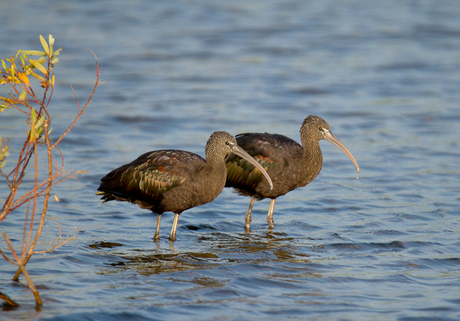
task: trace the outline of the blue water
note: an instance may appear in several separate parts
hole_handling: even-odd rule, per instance
[[[95,62],[89,48],[98,56],[102,82],[85,114],[61,145],[67,169],[88,170],[76,180],[66,181],[53,190],[61,201],[51,203],[38,250],[47,248],[59,235],[54,218],[60,223],[64,236],[72,236],[78,228],[78,238],[49,254],[33,256],[27,266],[44,302],[40,311],[35,310],[34,297],[22,277],[19,284],[11,281],[16,268],[0,258],[0,290],[22,305],[0,312],[0,320],[285,320],[460,320],[460,160],[460,7],[457,1],[259,1],[42,1],[0,2],[0,57],[6,58],[20,49],[40,49],[39,36],[52,34],[63,51],[55,70],[57,82],[50,110],[53,118],[53,136],[64,132],[78,110],[69,83],[83,103],[95,81]],[[244,215],[250,200],[227,189],[213,202],[184,212],[180,217],[176,243],[167,241],[173,214],[163,214],[160,243],[152,240],[157,216],[130,204],[113,202],[103,205],[94,194],[102,175],[147,151],[166,148],[186,149],[204,156],[205,142],[214,130],[225,130],[233,134],[252,131],[281,133],[298,141],[301,120],[312,113],[328,121],[334,134],[351,150],[362,170],[358,176],[347,156],[326,141],[321,142],[324,159],[323,170],[313,182],[276,200],[274,230],[270,233],[266,221],[269,200],[255,202],[250,234],[244,233]],[[0,135],[11,139],[10,167],[24,139],[24,119],[11,109],[0,114]],[[25,210],[10,215],[0,226],[19,249]],[[8,189],[0,183],[0,200],[2,204]],[[4,241],[0,241],[1,249],[8,252]],[[1,94],[9,93],[7,88],[0,87]]]

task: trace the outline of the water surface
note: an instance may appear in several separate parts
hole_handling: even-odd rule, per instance
[[[69,83],[73,85],[81,101],[90,93],[95,76],[94,57],[84,49],[93,49],[102,68],[101,84],[88,110],[61,145],[68,169],[88,170],[76,180],[69,180],[53,190],[62,201],[51,204],[47,217],[59,220],[65,236],[73,235],[75,226],[79,231],[77,239],[47,255],[35,255],[27,267],[44,301],[41,311],[35,311],[34,298],[22,278],[20,283],[11,282],[15,267],[0,259],[1,290],[19,302],[21,307],[0,312],[1,320],[245,320],[250,319],[371,320],[458,320],[460,316],[459,166],[460,108],[460,8],[455,1],[383,2],[343,1],[69,1],[25,1],[22,7],[12,2],[0,2],[0,16],[4,30],[0,35],[0,57],[14,55],[18,49],[39,49],[38,35],[52,34],[63,51],[56,69],[57,84],[50,110],[54,114],[53,135],[64,132],[77,109]],[[255,202],[250,234],[244,233],[244,215],[250,200],[227,189],[213,202],[184,212],[180,217],[176,243],[167,241],[173,214],[163,214],[160,242],[152,241],[156,216],[131,204],[117,203],[102,204],[94,194],[102,175],[150,150],[166,148],[186,149],[204,156],[205,142],[214,130],[225,130],[233,134],[250,131],[276,132],[298,140],[301,120],[312,113],[327,119],[335,135],[352,151],[362,170],[358,176],[348,157],[326,141],[321,143],[324,159],[323,170],[311,184],[277,199],[275,210],[275,229],[269,232],[265,217],[270,201]],[[11,110],[0,115],[0,135],[11,138],[11,166],[24,134],[24,120]],[[20,246],[24,212],[18,212],[0,224],[16,246]],[[39,246],[46,249],[57,236],[56,223],[49,218]],[[0,201],[8,190],[0,184]]]

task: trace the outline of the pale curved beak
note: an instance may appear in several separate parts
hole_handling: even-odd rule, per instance
[[[270,185],[271,190],[273,190],[273,185],[272,181],[270,177],[263,167],[251,156],[239,146],[238,145],[234,145],[232,149],[232,152],[236,155],[244,159],[249,162],[261,171],[261,172],[265,177],[269,183]]]
[[[352,154],[338,138],[329,131],[325,130],[323,133],[326,140],[330,142],[336,146],[346,154],[351,160],[355,166],[358,173],[360,172],[359,166],[357,162]]]

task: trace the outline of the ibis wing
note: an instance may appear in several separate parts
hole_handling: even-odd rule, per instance
[[[160,150],[146,153],[140,156],[135,160],[129,164],[124,165],[114,170],[101,179],[101,184],[98,190],[111,193],[118,197],[129,199],[143,200],[150,203],[161,200],[164,193],[182,184],[193,175],[194,168],[205,165],[205,160],[198,155],[189,152],[173,150]]]
[[[301,150],[301,146],[293,140],[285,136],[277,134],[261,133],[246,133],[235,136],[238,144],[249,154],[257,160],[270,175],[270,169],[277,165],[283,165],[287,164],[287,159],[293,151]],[[235,155],[231,154],[226,158],[227,174],[227,181],[226,186],[240,188],[249,191],[254,190],[262,179],[262,173],[251,164]]]

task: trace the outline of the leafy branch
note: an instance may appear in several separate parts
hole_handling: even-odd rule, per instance
[[[49,252],[63,245],[76,237],[76,235],[63,241],[61,235],[61,228],[59,224],[59,238],[48,250],[34,251],[43,229],[52,187],[85,171],[64,170],[64,157],[58,145],[65,136],[69,133],[88,106],[99,84],[100,71],[96,55],[92,52],[96,61],[96,80],[92,91],[85,103],[82,107],[72,86],[78,107],[78,112],[71,124],[52,144],[50,138],[51,130],[51,116],[48,110],[54,90],[55,78],[53,70],[59,59],[62,48],[53,50],[55,40],[50,34],[48,42],[40,35],[40,41],[44,51],[30,50],[19,50],[16,55],[6,59],[1,59],[2,69],[0,69],[0,85],[8,85],[11,91],[7,97],[0,96],[0,114],[8,109],[15,109],[26,116],[27,134],[15,164],[9,172],[3,172],[9,155],[10,140],[0,138],[0,173],[3,177],[10,191],[0,211],[0,222],[22,206],[27,204],[24,221],[24,227],[21,250],[18,254],[4,231],[3,237],[9,249],[11,256],[6,255],[0,248],[0,254],[10,263],[16,265],[18,269],[13,279],[18,282],[19,274],[23,274],[35,297],[38,307],[43,303],[25,267],[27,263],[33,254]],[[46,170],[43,174],[39,169],[40,162],[38,155],[42,150],[46,155]],[[27,168],[33,171],[33,183],[22,188]],[[56,150],[59,155],[59,163],[53,155]],[[38,201],[39,197],[43,199],[41,209]],[[38,179],[45,174],[45,179]],[[39,56],[35,60],[31,56]],[[25,190],[21,196],[19,191]],[[55,200],[60,201],[55,194]]]

